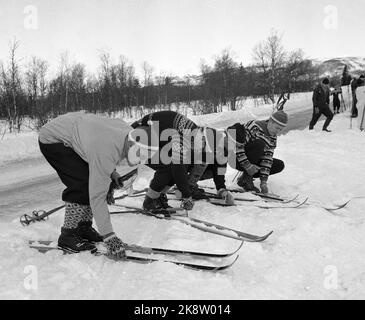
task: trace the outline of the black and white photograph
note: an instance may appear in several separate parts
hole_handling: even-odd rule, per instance
[[[364,0],[0,0],[0,300],[115,300],[129,302],[128,317],[138,319],[207,316],[227,318],[239,314],[237,302],[271,300],[365,300],[365,84]]]

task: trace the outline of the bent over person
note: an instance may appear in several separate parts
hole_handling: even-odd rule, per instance
[[[123,120],[104,118],[95,115],[78,112],[59,116],[43,126],[39,134],[39,144],[41,152],[48,162],[56,171],[61,180],[66,187],[62,194],[62,199],[65,203],[65,213],[64,224],[57,242],[59,246],[74,252],[89,250],[96,250],[94,243],[104,241],[109,253],[113,255],[124,256],[124,242],[114,233],[109,214],[106,200],[111,181],[113,181],[118,185],[119,175],[116,170],[116,166],[125,158],[129,166],[133,166],[139,163],[145,153],[140,152],[141,146],[129,140],[129,133],[134,129]],[[91,225],[94,217],[99,233]]]
[[[230,166],[242,172],[236,183],[246,191],[250,191],[261,192],[254,186],[253,178],[260,178],[260,188],[262,193],[269,193],[267,183],[269,175],[275,174],[281,172],[284,168],[284,161],[273,158],[274,151],[277,145],[277,136],[286,126],[288,122],[288,115],[283,111],[277,111],[271,115],[268,120],[252,120],[243,124],[237,123],[227,128],[227,132],[228,138],[232,140],[236,145],[235,156],[229,151],[228,159]]]
[[[150,135],[154,136],[155,143],[160,151],[153,156],[146,165],[156,171],[151,181],[145,198],[143,204],[143,208],[147,210],[159,210],[169,208],[166,194],[171,187],[175,184],[181,193],[181,207],[187,210],[191,210],[194,204],[192,196],[192,189],[189,184],[187,170],[191,163],[192,147],[192,138],[199,128],[196,124],[181,114],[173,111],[159,111],[147,115],[132,124],[132,128],[146,128]]]

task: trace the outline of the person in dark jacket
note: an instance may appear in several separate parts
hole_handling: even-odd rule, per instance
[[[326,120],[323,126],[322,130],[328,132],[329,132],[328,127],[330,123],[333,118],[333,114],[329,107],[330,99],[329,100],[330,95],[329,80],[328,78],[324,78],[321,83],[316,86],[313,92],[312,100],[313,102],[313,113],[312,118],[309,125],[309,130],[312,130],[322,114],[326,116]]]
[[[191,136],[198,127],[196,124],[184,116],[174,111],[162,111],[149,114],[130,125],[134,128],[145,127],[150,127],[150,134],[154,136],[155,144],[158,145],[159,152],[145,164],[156,171],[151,182],[143,203],[143,208],[147,210],[159,210],[169,208],[166,193],[175,183],[182,195],[181,207],[187,210],[191,210],[194,204],[192,196],[192,192],[187,179],[187,168],[191,163]]]
[[[355,77],[351,82],[350,87],[351,85],[352,99],[352,105],[351,116],[352,118],[356,118],[358,115],[357,102],[356,91],[357,87],[364,85],[365,76],[363,74],[358,78]]]
[[[339,95],[343,93],[342,92],[341,88],[335,88],[335,90],[331,92],[331,95],[333,95],[333,110],[334,114],[338,114],[340,111],[340,102]]]
[[[227,169],[228,155],[228,139],[225,131],[215,129],[207,127],[202,134],[204,145],[201,149],[196,151],[198,162],[195,160],[191,166],[188,169],[189,174],[188,179],[189,184],[194,191],[195,189],[196,198],[202,199],[207,198],[204,189],[200,189],[197,183],[202,180],[213,179],[217,191],[217,195],[223,199],[227,205],[234,205],[234,196],[227,190],[225,182],[225,174]]]

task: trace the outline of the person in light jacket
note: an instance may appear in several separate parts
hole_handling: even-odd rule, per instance
[[[129,138],[133,128],[121,119],[104,118],[91,114],[77,112],[62,115],[52,120],[43,126],[39,133],[39,142],[40,150],[44,157],[55,170],[66,188],[62,194],[62,199],[65,203],[65,215],[64,222],[58,241],[59,246],[72,252],[88,251],[96,251],[95,242],[104,241],[110,255],[124,256],[124,242],[114,233],[107,205],[107,196],[112,180],[119,187],[118,178],[120,177],[116,170],[117,165],[124,159],[129,166],[134,166],[146,159],[151,151],[141,152],[143,145]],[[91,225],[94,217],[99,233]],[[128,181],[122,185],[128,187]]]

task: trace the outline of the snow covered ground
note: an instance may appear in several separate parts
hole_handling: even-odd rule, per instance
[[[60,252],[39,253],[26,245],[28,239],[56,240],[63,221],[63,211],[53,214],[48,221],[24,227],[20,226],[17,215],[11,221],[0,218],[0,299],[341,299],[365,299],[365,198],[355,198],[344,208],[331,213],[321,208],[319,203],[339,203],[354,196],[365,196],[365,133],[359,131],[355,125],[350,129],[349,111],[335,116],[330,126],[332,133],[321,132],[322,120],[316,125],[315,130],[293,130],[279,138],[275,157],[285,160],[285,171],[269,178],[269,191],[285,196],[301,195],[310,197],[311,205],[298,209],[261,209],[245,203],[229,208],[217,207],[202,201],[196,203],[191,216],[217,223],[247,232],[261,235],[274,229],[272,236],[262,243],[245,243],[239,252],[240,258],[232,268],[222,272],[210,272],[196,271],[168,263],[158,262],[148,265],[112,261],[104,257],[95,257],[86,253],[75,255],[64,255]],[[160,220],[144,216],[125,214],[112,217],[115,230],[126,242],[149,246],[218,252],[233,249],[238,245],[238,241],[202,232],[177,222]],[[1,179],[7,176],[6,170],[14,161],[32,156],[37,157],[36,135],[32,133],[6,138],[0,142]],[[225,122],[234,122],[252,117],[266,117],[272,108],[268,106],[193,118],[197,122],[219,126]],[[291,108],[299,110],[305,104],[311,103],[309,94],[303,94],[290,100]],[[150,169],[143,169],[135,186],[136,190],[145,187],[153,173]],[[125,198],[120,203],[137,205],[142,203],[142,198]],[[236,171],[230,168],[226,181],[231,181]],[[33,173],[30,167],[27,174],[37,176],[38,168]],[[15,175],[22,176],[23,172],[19,170]]]

